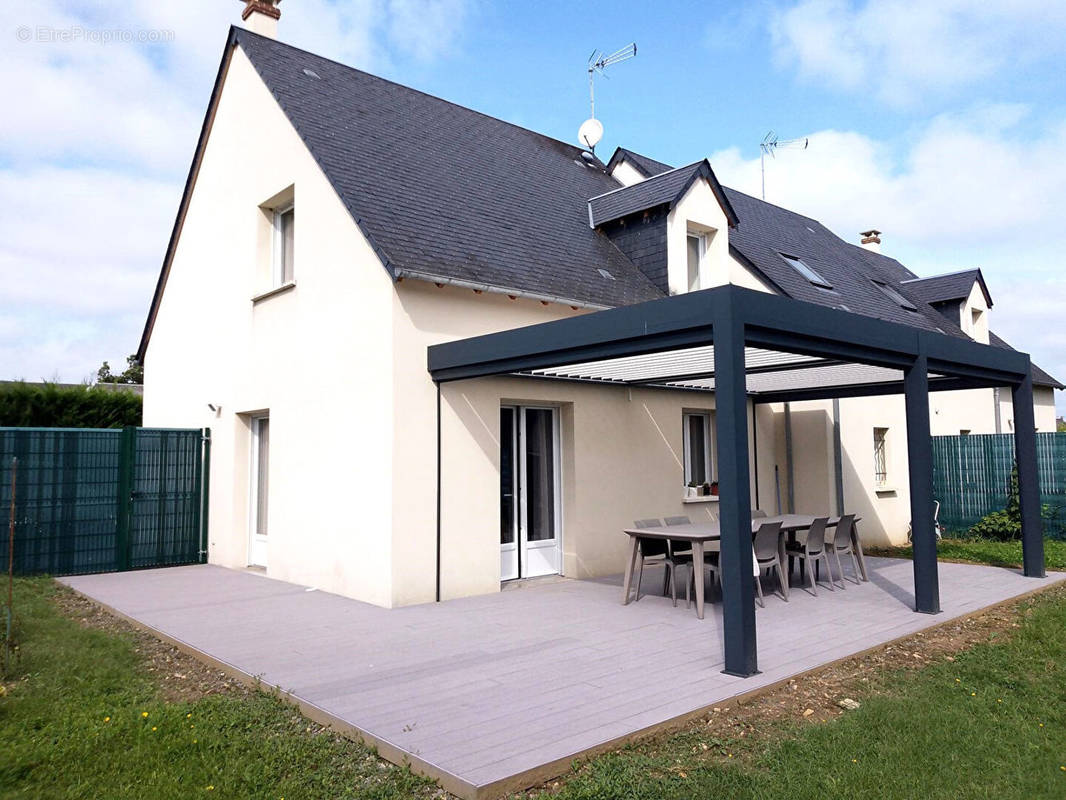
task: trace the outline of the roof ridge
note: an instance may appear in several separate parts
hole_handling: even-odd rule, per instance
[[[308,55],[370,78],[423,96],[432,100],[463,110],[572,149],[579,153],[585,153],[590,151],[539,131],[524,127],[509,121],[413,87],[372,73],[337,60],[285,42],[255,33],[247,29],[231,24],[231,29],[237,33],[238,45],[240,37],[249,35],[271,45],[278,45]],[[605,167],[601,159],[593,153],[591,154]]]
[[[901,283],[908,283],[955,276],[970,273],[978,273],[982,270],[978,267],[970,268],[957,270],[925,277],[918,277],[901,281]]]
[[[591,203],[593,201],[624,190],[645,185],[649,182],[678,171],[699,165],[707,159],[702,159],[698,161],[679,167],[674,168],[666,172],[660,173],[646,178],[640,182],[617,188],[589,198],[587,202]]]

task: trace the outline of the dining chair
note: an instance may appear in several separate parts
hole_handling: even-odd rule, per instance
[[[855,584],[861,584],[861,573],[853,542],[853,535],[855,514],[841,516],[831,540],[826,542],[828,553],[834,555],[840,577],[841,587],[845,588],[845,578],[840,555],[851,555]],[[830,572],[830,581],[835,580]]]
[[[753,546],[756,562],[760,572],[756,577],[756,588],[759,605],[765,607],[761,578],[764,571],[769,575],[770,571],[776,570],[778,580],[781,587],[783,599],[787,602],[789,598],[788,585],[784,571],[784,567],[779,548],[779,544],[781,532],[781,521],[761,524],[754,537]]]
[[[664,597],[669,587],[673,606],[677,606],[677,594],[676,571],[678,564],[673,557],[670,551],[669,542],[664,539],[638,536],[638,545],[640,556],[636,585],[636,596],[635,601],[639,601],[642,575],[644,566],[664,566],[664,576],[663,593]],[[662,527],[662,522],[658,519],[643,519],[634,521],[634,529]]]
[[[821,517],[813,520],[804,543],[800,544],[793,544],[786,547],[786,554],[791,558],[799,558],[808,576],[808,583],[813,595],[817,597],[815,569],[817,564],[824,563],[829,579],[829,587],[831,591],[835,591],[825,541],[825,534],[828,521],[828,517]]]

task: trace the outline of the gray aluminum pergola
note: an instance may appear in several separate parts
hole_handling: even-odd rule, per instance
[[[1009,386],[1012,392],[1022,526],[1024,575],[1042,578],[1045,573],[1039,497],[1032,376],[1028,354],[981,344],[963,338],[732,286],[725,286],[432,346],[428,348],[428,370],[439,388],[447,382],[511,374],[627,385],[646,385],[715,391],[719,474],[725,672],[746,677],[758,672],[753,578],[750,566],[751,520],[747,401],[774,402],[897,394],[905,395],[916,612],[938,613],[940,608],[934,524],[929,391]]]

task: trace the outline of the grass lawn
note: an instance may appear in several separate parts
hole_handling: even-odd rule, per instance
[[[189,702],[166,702],[159,681],[147,671],[132,634],[123,635],[89,628],[60,613],[54,600],[59,588],[49,579],[18,579],[15,606],[20,622],[21,655],[14,680],[7,680],[0,708],[0,798],[222,798],[404,798],[433,796],[437,787],[407,770],[382,763],[370,750],[319,728],[281,701],[260,691],[243,692],[239,695],[214,694]]]
[[[991,639],[970,649],[920,662],[931,666],[873,668],[870,681],[844,669],[847,696],[860,700],[861,707],[823,722],[796,712],[762,723],[733,724],[742,716],[727,709],[678,733],[638,743],[578,765],[553,786],[527,796],[568,800],[668,798],[990,798],[1066,798],[1066,587],[1021,602],[1019,611],[1003,611]],[[368,749],[319,728],[280,700],[261,692],[217,693],[186,700],[175,699],[159,676],[175,670],[146,659],[149,647],[132,632],[103,630],[79,622],[57,602],[66,592],[45,578],[18,581],[16,605],[21,622],[21,659],[0,703],[0,798],[368,798],[431,798],[440,790],[407,770],[384,764]]]
[[[961,561],[1008,567],[1020,567],[1022,562],[1022,546],[1020,541],[1002,542],[983,539],[945,538],[938,543],[938,559]],[[1045,565],[1048,570],[1066,570],[1066,541],[1045,539]],[[909,546],[894,548],[866,549],[867,555],[876,555],[911,558],[913,549]]]

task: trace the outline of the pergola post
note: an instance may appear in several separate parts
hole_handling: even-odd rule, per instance
[[[1033,398],[1032,376],[1030,371],[1020,383],[1012,387],[1015,451],[1018,473],[1018,483],[1023,551],[1023,573],[1029,577],[1045,577],[1044,553],[1036,443],[1036,431]]]
[[[744,325],[726,303],[715,317],[713,330],[714,344],[716,422],[718,458],[721,580],[723,599],[725,673],[745,677],[758,673],[755,617],[748,442]]]
[[[934,503],[932,473],[932,457],[929,404],[928,358],[920,353],[904,371],[904,384],[909,470],[909,479],[916,611],[931,614],[940,612],[937,554],[934,520]]]

